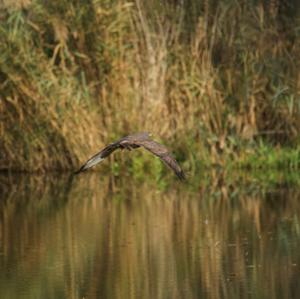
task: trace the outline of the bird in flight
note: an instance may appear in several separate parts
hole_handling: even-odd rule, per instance
[[[92,157],[77,171],[74,173],[76,174],[80,173],[94,166],[103,160],[111,154],[118,149],[126,149],[130,151],[139,147],[143,147],[150,152],[161,159],[164,163],[174,171],[176,175],[179,179],[183,180],[185,179],[185,175],[183,171],[175,159],[171,154],[166,147],[150,139],[150,134],[146,132],[142,132],[126,136],[110,144],[104,148],[98,153]]]

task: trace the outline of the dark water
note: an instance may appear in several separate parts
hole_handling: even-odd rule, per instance
[[[259,184],[250,184],[239,179],[228,182],[214,177],[209,183],[190,188],[175,181],[163,191],[154,184],[136,182],[130,180],[112,181],[95,172],[72,179],[66,176],[53,177],[24,175],[20,176],[0,175],[0,298],[163,298],[300,298],[300,190],[295,187],[289,187],[275,184],[270,187],[263,187]]]

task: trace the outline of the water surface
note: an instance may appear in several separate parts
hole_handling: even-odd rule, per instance
[[[105,178],[99,173],[89,173],[74,178],[66,176],[0,175],[0,298],[163,298],[300,298],[300,189],[280,184],[264,188],[257,184],[249,184],[239,179],[230,181],[218,176],[205,185],[200,182],[192,188],[175,181],[163,189],[156,184],[126,179]]]

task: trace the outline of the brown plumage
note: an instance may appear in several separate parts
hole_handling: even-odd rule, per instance
[[[77,174],[86,170],[94,166],[100,162],[111,154],[118,149],[124,149],[131,150],[136,148],[143,147],[150,152],[158,157],[169,167],[174,171],[178,178],[182,180],[186,178],[184,173],[175,159],[167,149],[166,147],[150,139],[150,135],[145,132],[143,133],[138,133],[126,136],[107,146],[98,153],[89,159],[79,170],[75,172]]]

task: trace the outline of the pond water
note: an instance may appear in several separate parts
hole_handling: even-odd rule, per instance
[[[104,177],[99,173],[90,172],[76,177],[63,176],[13,175],[0,175],[0,298],[146,298],[300,298],[300,189],[292,186],[277,184],[268,187],[260,183],[250,183],[240,178],[231,181],[219,175],[212,177],[206,185],[200,181],[198,186],[194,183],[192,188],[175,180],[163,188],[154,183],[142,182],[128,178],[116,179]]]

